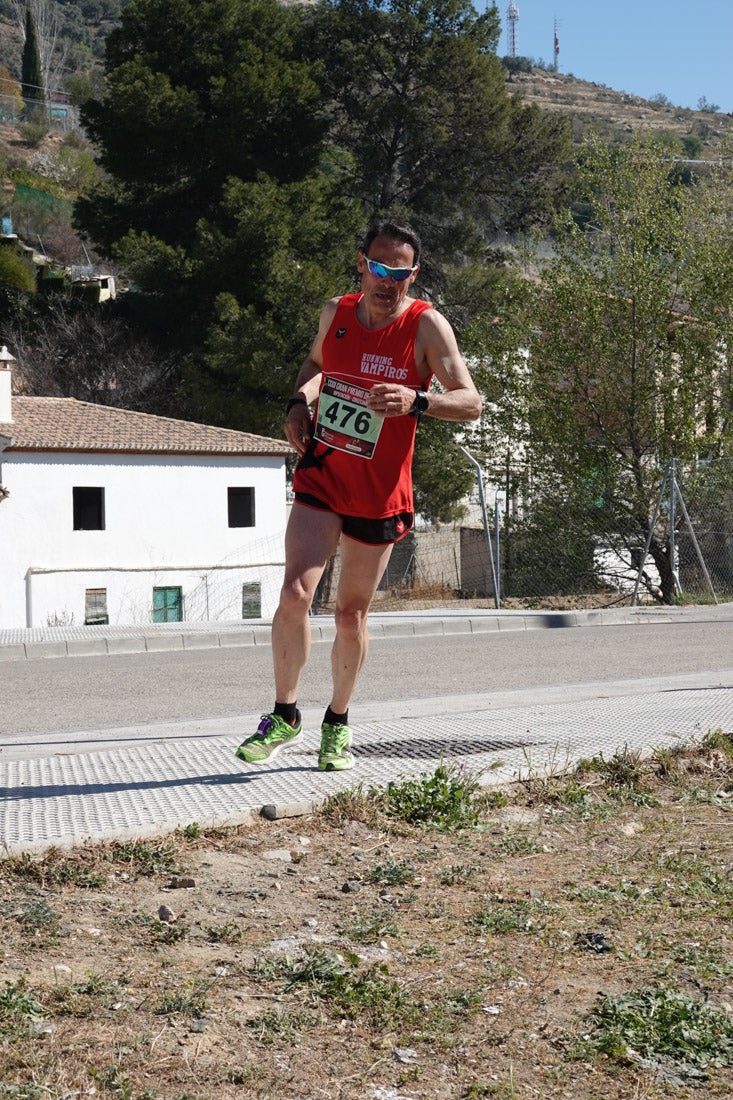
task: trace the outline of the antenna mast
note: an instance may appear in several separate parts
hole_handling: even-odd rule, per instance
[[[514,0],[510,0],[509,6],[507,10],[507,27],[508,55],[511,57],[516,57],[518,48],[518,31],[519,11]]]
[[[558,73],[559,67],[559,63],[560,43],[558,31],[560,25],[556,16],[554,20],[553,41],[553,71]]]

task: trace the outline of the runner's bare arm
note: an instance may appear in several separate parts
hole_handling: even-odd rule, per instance
[[[482,410],[482,401],[458,347],[454,331],[446,318],[435,310],[428,310],[421,316],[416,345],[416,358],[418,369],[422,374],[421,367],[425,363],[425,377],[431,371],[445,392],[431,390],[428,396],[430,404],[427,414],[440,419],[456,421],[469,421],[478,419]]]
[[[312,422],[308,406],[317,398],[320,388],[322,368],[322,349],[323,341],[335,314],[339,299],[334,297],[324,308],[321,314],[318,330],[309,353],[299,369],[292,397],[303,398],[305,403],[300,402],[293,405],[287,415],[284,428],[286,439],[301,457],[310,443],[312,432]]]
[[[432,372],[443,390],[430,390],[427,395],[429,402],[427,415],[446,420],[468,421],[477,419],[481,415],[482,401],[459,350],[453,329],[445,318],[435,310],[427,310],[421,315],[417,335],[415,357],[418,371],[425,380]],[[415,397],[414,390],[396,383],[381,383],[372,387],[368,401],[369,407],[382,416],[401,416],[409,413]]]

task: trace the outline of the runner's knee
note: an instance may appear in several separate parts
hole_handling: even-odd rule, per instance
[[[343,637],[355,638],[363,632],[366,626],[367,612],[368,609],[362,608],[337,608],[335,614],[335,625],[337,633]]]
[[[291,581],[286,581],[283,585],[280,596],[280,608],[286,612],[301,613],[306,612],[311,604],[314,593],[305,586],[300,578],[296,577]]]

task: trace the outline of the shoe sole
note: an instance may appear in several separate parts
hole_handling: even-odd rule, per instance
[[[235,752],[235,756],[244,762],[251,764],[259,764],[266,763],[274,759],[281,750],[297,743],[302,739],[302,730],[296,736],[274,747],[268,756],[255,759],[251,759],[244,755],[240,750],[245,746],[241,745]]]
[[[319,760],[318,765],[318,769],[324,771],[329,772],[354,769],[355,762],[352,757],[348,762],[344,761],[323,763]]]

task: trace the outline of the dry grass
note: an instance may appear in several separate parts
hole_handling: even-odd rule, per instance
[[[628,753],[587,762],[571,775],[488,793],[447,765],[443,777],[386,792],[356,788],[309,818],[203,833],[193,824],[173,837],[130,844],[102,844],[34,859],[7,858],[0,864],[3,988],[0,992],[0,1098],[104,1097],[175,1100],[363,1098],[426,1100],[559,1097],[588,1100],[697,1096],[728,1097],[733,1092],[731,975],[733,753],[730,736],[719,732],[685,752],[657,752],[648,762]],[[433,799],[444,816],[428,826],[404,821],[424,799]],[[456,826],[467,819],[463,799],[479,814],[475,824]],[[656,1030],[641,1016],[651,1003]]]

